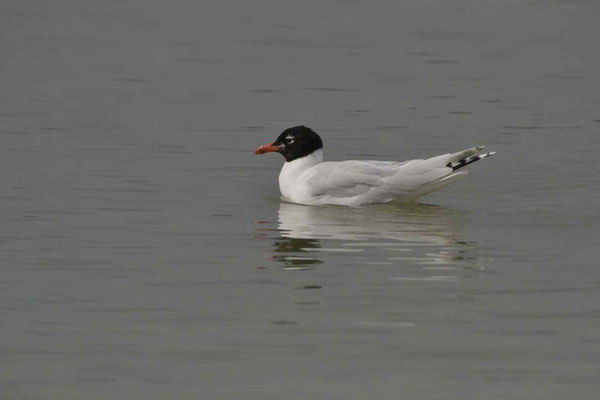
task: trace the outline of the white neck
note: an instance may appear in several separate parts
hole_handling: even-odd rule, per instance
[[[281,170],[279,177],[279,182],[280,190],[283,196],[289,198],[293,197],[291,192],[301,177],[302,173],[311,167],[322,162],[323,162],[323,150],[319,149],[304,157],[293,160],[294,161],[285,162]]]

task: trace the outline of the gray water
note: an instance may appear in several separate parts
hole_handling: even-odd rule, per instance
[[[600,5],[597,1],[311,1],[307,2],[127,1],[9,1],[0,4],[0,399],[595,399],[600,391],[600,188],[600,59],[598,49]],[[276,179],[283,160],[278,154],[253,155],[255,146],[272,141],[284,128],[304,123],[323,135],[327,159],[401,160],[431,156],[484,143],[498,155],[472,165],[470,176],[412,205],[379,205],[365,208],[309,207],[281,202]]]

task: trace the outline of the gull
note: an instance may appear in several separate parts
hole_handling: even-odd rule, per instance
[[[478,146],[454,153],[445,154],[426,159],[418,159],[400,162],[364,160],[324,161],[322,140],[316,132],[305,126],[296,126],[284,130],[274,142],[257,147],[254,154],[263,154],[269,152],[278,152],[284,156],[285,161],[279,176],[279,188],[284,199],[296,203],[308,205],[341,205],[357,207],[378,203],[397,202],[411,202],[425,195],[441,188],[467,175],[468,171],[460,169],[474,162],[495,154],[495,152],[479,153],[485,146]]]

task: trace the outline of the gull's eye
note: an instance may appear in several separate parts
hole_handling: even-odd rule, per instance
[[[294,138],[290,136],[286,137],[285,140],[286,144],[292,144],[294,142]]]

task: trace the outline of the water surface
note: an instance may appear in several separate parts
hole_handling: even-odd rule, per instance
[[[600,388],[599,204],[600,64],[597,49],[600,8],[594,1],[514,2],[329,1],[325,2],[171,2],[74,1],[34,2],[5,1],[0,8],[0,224],[0,397],[8,399],[396,399],[596,398]],[[324,136],[326,158],[398,160],[431,156],[484,143],[499,154],[472,166],[470,176],[414,205],[383,205],[361,208],[299,206],[280,201],[276,178],[283,159],[277,155],[253,156],[254,147],[274,139],[284,128],[306,123]]]

